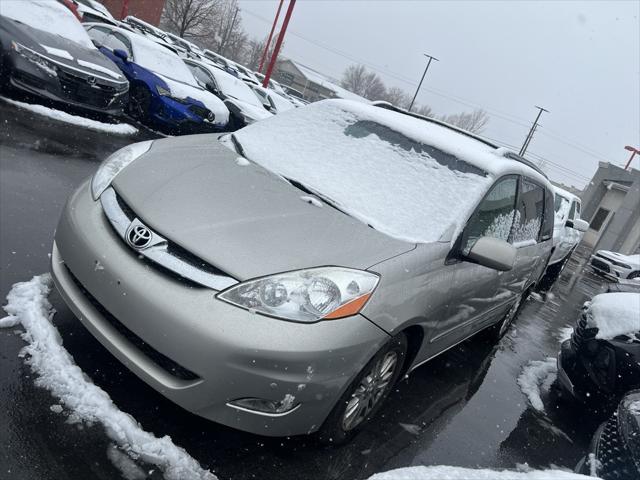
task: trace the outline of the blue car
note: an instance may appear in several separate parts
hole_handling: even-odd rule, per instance
[[[213,94],[199,86],[192,74],[179,56],[159,45],[137,34],[118,27],[102,24],[84,24],[89,36],[102,53],[114,62],[130,82],[129,101],[129,113],[143,124],[167,133],[178,134],[213,132],[225,130],[229,121],[229,111],[223,102]]]

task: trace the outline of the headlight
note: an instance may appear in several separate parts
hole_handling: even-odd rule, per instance
[[[57,67],[54,63],[50,61],[45,57],[31,49],[28,48],[18,42],[12,41],[11,44],[11,48],[17,53],[24,58],[34,63],[39,67],[52,76],[56,76]]]
[[[156,89],[159,95],[171,97],[171,91],[159,85],[156,85]]]
[[[118,174],[129,164],[149,150],[153,142],[152,140],[132,144],[117,151],[104,160],[94,175],[91,182],[91,189],[94,200],[98,200],[100,196]]]
[[[278,318],[309,323],[324,319],[337,319],[357,314],[364,307],[377,285],[379,278],[376,274],[359,270],[339,267],[321,267],[278,274],[244,282],[218,294],[219,299],[242,308]]]

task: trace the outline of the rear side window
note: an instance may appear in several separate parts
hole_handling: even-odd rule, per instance
[[[479,237],[487,236],[501,239],[507,241],[511,231],[515,214],[515,209],[518,180],[517,176],[509,176],[501,179],[496,183],[482,201],[469,221],[462,238],[462,251],[466,256]]]
[[[128,42],[125,37],[117,33],[112,33],[105,41],[103,45],[113,51],[117,49],[123,50],[130,56],[132,56],[131,48],[128,44]]]
[[[511,242],[516,246],[522,246],[536,243],[539,237],[544,217],[544,204],[545,196],[543,187],[524,178],[521,180],[521,189],[518,198],[517,206],[515,214],[514,225],[511,238]]]

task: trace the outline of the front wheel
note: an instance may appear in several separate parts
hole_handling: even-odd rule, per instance
[[[402,371],[407,350],[407,340],[405,335],[401,333],[393,338],[374,356],[353,381],[336,404],[318,433],[318,438],[322,443],[331,444],[342,444],[348,441],[374,417],[381,407],[396,383]]]
[[[517,298],[501,321],[491,328],[496,341],[501,339],[506,333],[511,325],[519,315],[529,295],[529,291],[527,290]]]

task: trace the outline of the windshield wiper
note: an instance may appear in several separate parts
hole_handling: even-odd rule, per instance
[[[246,158],[244,150],[242,146],[235,136],[236,135],[232,133],[230,136],[235,148],[237,152],[237,153]]]
[[[336,210],[348,216],[352,216],[347,212],[338,206],[335,202],[326,196],[319,193],[296,180],[287,177],[283,177],[286,181],[296,188],[310,195],[316,196],[320,199],[325,203]]]

